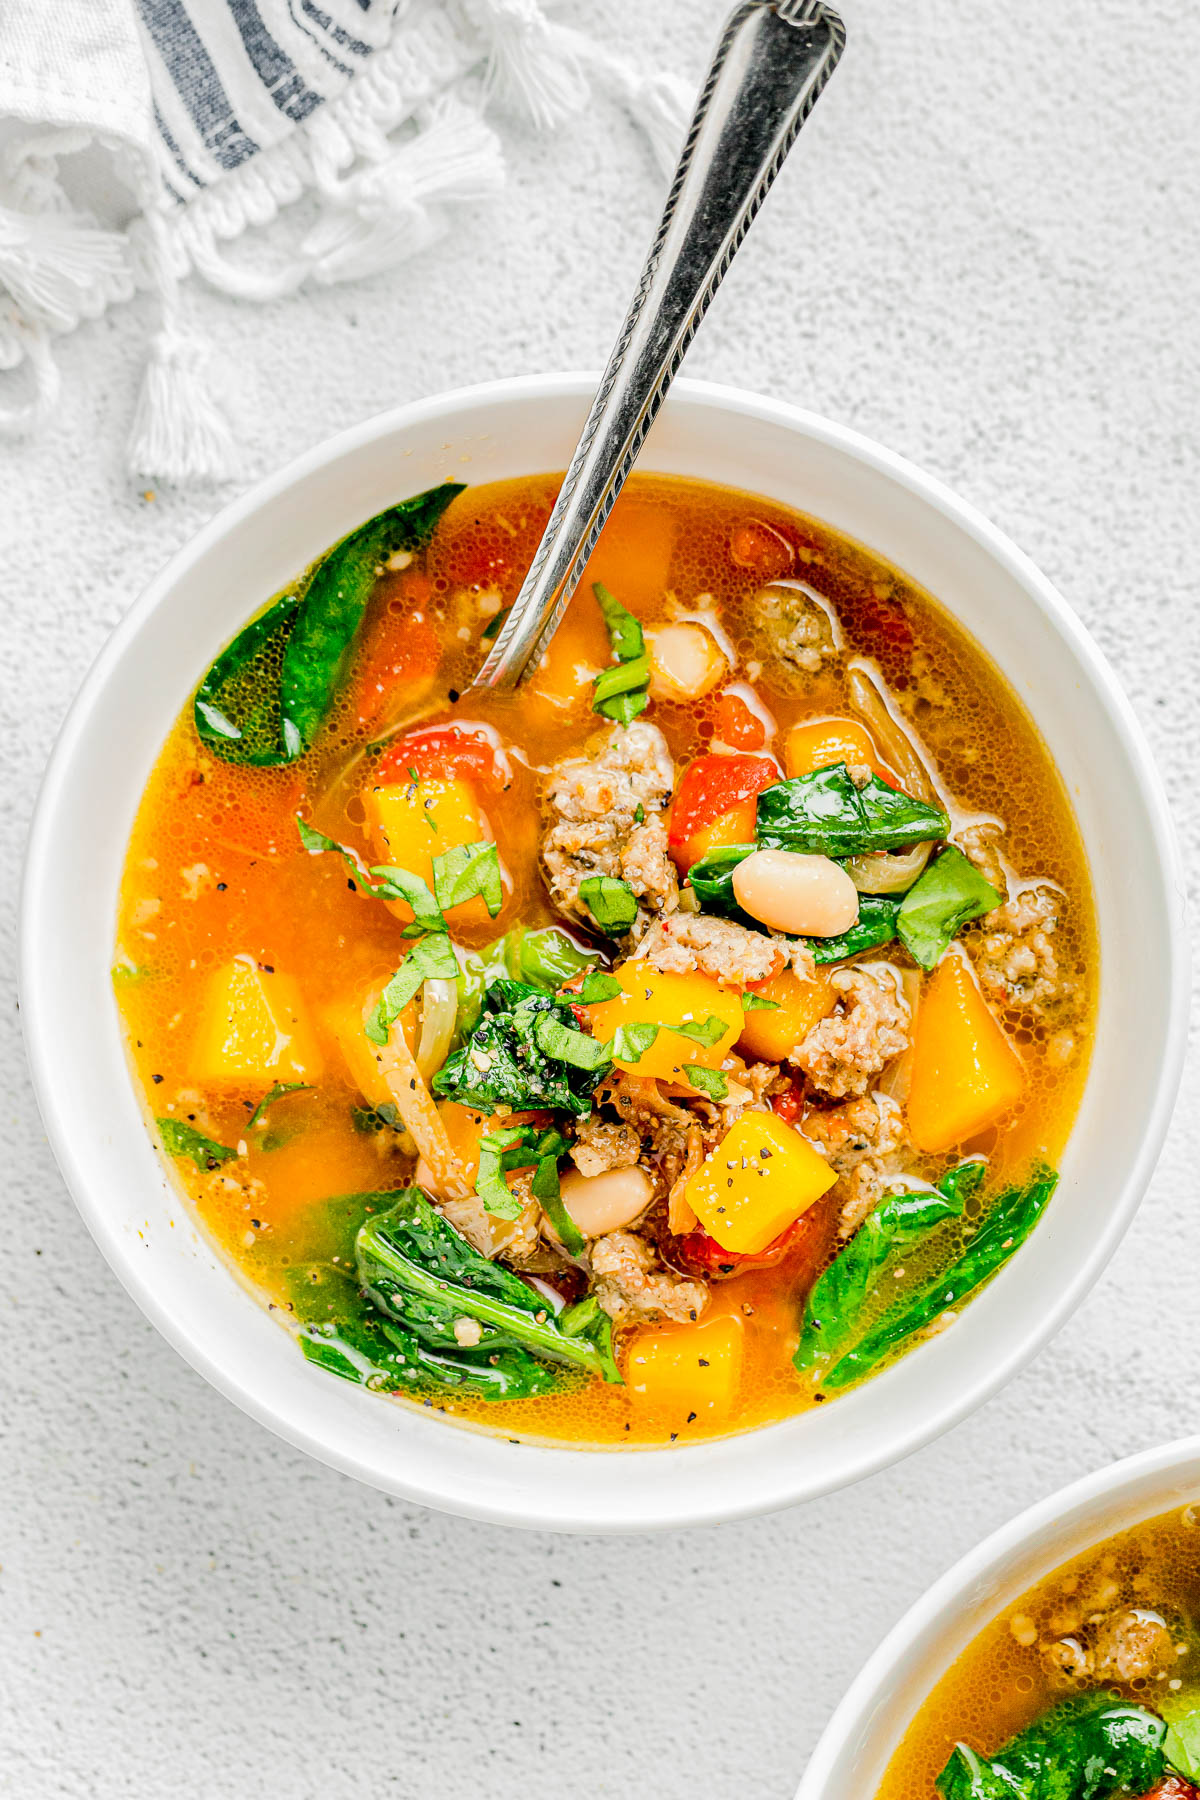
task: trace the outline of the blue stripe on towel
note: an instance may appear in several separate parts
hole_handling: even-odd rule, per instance
[[[305,120],[322,102],[322,96],[308,87],[290,59],[268,31],[254,0],[228,0],[230,14],[239,31],[248,56],[276,107],[295,122]]]
[[[372,46],[354,37],[335,22],[311,0],[300,0],[301,11],[323,32],[327,34],[339,47],[354,55],[365,58],[372,54]]]
[[[233,169],[257,152],[259,146],[240,126],[215,67],[180,0],[139,0],[142,20],[154,43],[181,100],[203,141],[223,169]]]

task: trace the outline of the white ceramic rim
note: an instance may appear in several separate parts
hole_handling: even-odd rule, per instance
[[[1162,787],[1133,709],[1081,623],[1036,566],[974,507],[898,455],[847,428],[798,408],[727,386],[680,379],[667,405],[703,404],[802,436],[883,475],[950,521],[1025,590],[1087,676],[1115,737],[1124,744],[1151,841],[1169,939],[1170,1003],[1162,1040],[1161,1073],[1139,1146],[1118,1201],[1054,1300],[954,1401],[921,1417],[904,1433],[844,1457],[833,1473],[796,1461],[736,1500],[706,1501],[688,1481],[688,1462],[703,1446],[636,1452],[677,1466],[678,1483],[647,1483],[642,1502],[616,1518],[609,1507],[576,1501],[568,1509],[497,1501],[486,1492],[449,1491],[394,1468],[382,1469],[345,1447],[331,1448],[297,1416],[284,1417],[238,1374],[220,1368],[160,1304],[130,1248],[92,1191],[85,1155],[73,1138],[69,1106],[54,1077],[56,1018],[40,1002],[40,971],[55,948],[42,934],[40,898],[55,878],[52,850],[55,818],[77,753],[109,676],[185,570],[234,529],[301,480],[384,437],[432,422],[447,424],[482,404],[572,398],[586,404],[598,382],[595,374],[569,373],[495,381],[437,395],[375,416],[317,445],[225,507],[182,548],[131,607],[97,657],[62,726],[43,779],[30,836],[22,895],[19,962],[22,1015],[33,1082],[49,1141],[85,1222],[109,1263],[141,1310],[194,1368],[252,1417],[319,1460],[411,1501],[482,1520],[531,1528],[611,1533],[709,1524],[766,1513],[844,1487],[910,1455],[983,1404],[1039,1351],[1072,1313],[1105,1266],[1133,1217],[1161,1149],[1181,1077],[1187,1030],[1182,866]],[[593,1457],[595,1452],[530,1447],[529,1455]],[[754,1437],[786,1427],[762,1426]]]
[[[902,1617],[874,1651],[837,1706],[816,1747],[797,1790],[796,1800],[824,1800],[852,1782],[851,1762],[857,1741],[867,1732],[905,1666],[918,1656],[940,1665],[924,1688],[924,1700],[961,1652],[939,1655],[937,1646],[947,1641],[968,1597],[996,1585],[995,1605],[971,1630],[966,1642],[1029,1588],[1080,1553],[1137,1524],[1200,1497],[1200,1436],[1191,1436],[1132,1455],[1086,1475],[1020,1513],[960,1558]],[[1018,1564],[1023,1553],[1028,1553],[1028,1565]]]

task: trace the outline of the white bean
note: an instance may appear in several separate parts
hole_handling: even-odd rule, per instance
[[[676,623],[653,629],[645,633],[651,667],[650,692],[657,698],[669,700],[695,700],[706,694],[725,678],[728,668],[726,660],[710,633],[700,625],[692,623]]]
[[[754,852],[735,868],[732,882],[734,894],[742,909],[772,929],[792,934],[831,937],[848,930],[858,918],[858,893],[851,878],[842,867],[827,857],[767,848]]]
[[[583,1234],[589,1238],[599,1237],[628,1225],[644,1211],[654,1196],[654,1183],[647,1171],[636,1165],[588,1177],[575,1170],[565,1174],[561,1182],[561,1195],[568,1212]]]

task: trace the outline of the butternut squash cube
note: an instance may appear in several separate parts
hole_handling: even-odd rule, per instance
[[[833,1010],[836,1000],[827,978],[818,972],[813,980],[803,979],[789,969],[754,986],[750,992],[776,1003],[773,1009],[757,1009],[746,1012],[738,1048],[755,1059],[776,1063],[784,1062],[803,1041],[813,1026]]]
[[[909,1135],[918,1149],[934,1153],[946,1150],[977,1134],[1014,1106],[1023,1094],[1026,1078],[1022,1061],[987,1005],[967,954],[956,946],[947,952],[927,983],[919,1005],[913,1041],[911,1082],[907,1106]]]
[[[433,858],[459,845],[473,843],[492,836],[471,784],[458,779],[423,778],[418,781],[368,786],[362,793],[367,830],[376,851],[378,863],[399,867],[422,878],[433,889]],[[477,897],[446,912],[449,920],[487,924],[488,916],[483,900]],[[388,902],[393,914],[407,923],[412,920],[412,911],[404,901]]]
[[[381,1069],[375,1047],[365,1035],[364,1026],[365,1001],[361,998],[350,998],[323,1009],[320,1019],[332,1037],[359,1092],[372,1108],[392,1102],[391,1091]],[[416,1008],[411,1005],[400,1018],[407,1040],[412,1041]]]
[[[706,1232],[726,1250],[742,1254],[757,1254],[833,1186],[837,1176],[810,1142],[770,1111],[743,1113],[689,1181],[684,1194]]]
[[[630,1396],[655,1416],[682,1422],[694,1414],[699,1422],[714,1424],[723,1421],[733,1409],[739,1385],[743,1358],[743,1329],[741,1320],[732,1314],[702,1322],[637,1333],[627,1354],[624,1373]]]
[[[267,1087],[281,1081],[317,1082],[325,1065],[296,980],[285,974],[265,968],[248,955],[238,955],[209,978],[189,1065],[197,1082],[241,1088]]]
[[[855,720],[836,717],[823,717],[798,723],[790,731],[785,742],[785,766],[788,777],[801,777],[821,768],[840,763],[863,765],[878,773],[881,765],[876,746],[866,729]]]
[[[601,1040],[612,1038],[618,1027],[645,1024],[661,1026],[654,1043],[635,1060],[615,1059],[617,1067],[641,1077],[652,1077],[688,1086],[685,1063],[717,1069],[742,1030],[743,1013],[739,991],[724,988],[704,974],[661,973],[645,961],[629,960],[613,972],[623,991],[620,995],[592,1007],[590,1017],[592,1032]],[[704,1044],[665,1027],[684,1024],[701,1025],[714,1017],[726,1027],[714,1044]]]

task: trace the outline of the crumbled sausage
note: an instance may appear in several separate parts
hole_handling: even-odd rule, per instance
[[[911,1013],[890,964],[861,964],[834,971],[829,982],[841,999],[836,1011],[816,1024],[790,1059],[800,1067],[814,1088],[834,1099],[864,1095],[883,1068],[908,1047]]]
[[[801,673],[814,674],[820,670],[823,660],[837,652],[837,637],[829,609],[819,596],[801,582],[781,581],[763,588],[750,603],[754,622],[774,658]]]
[[[569,1152],[580,1173],[586,1177],[598,1176],[609,1171],[633,1166],[640,1159],[642,1144],[638,1134],[628,1123],[606,1123],[593,1113],[580,1122]]]
[[[568,756],[551,768],[544,795],[550,822],[542,843],[542,859],[551,896],[558,909],[590,923],[586,906],[579,899],[579,884],[590,875],[605,875],[628,880],[639,898],[647,899],[655,911],[672,912],[679,901],[675,873],[667,857],[660,813],[673,791],[674,765],[661,731],[638,720],[628,727],[615,726],[591,756]]]
[[[837,1194],[840,1201],[839,1236],[850,1237],[883,1194],[888,1178],[897,1172],[899,1156],[907,1141],[900,1107],[894,1099],[879,1093],[870,1093],[828,1110],[807,1112],[803,1125],[804,1135],[821,1150],[840,1179]]]
[[[983,917],[979,931],[966,939],[974,952],[976,969],[985,992],[997,1004],[1024,1007],[1044,1015],[1070,997],[1074,985],[1062,976],[1051,936],[1056,929],[1062,902],[1058,893],[1045,885],[1025,888],[1012,899]]]
[[[1008,886],[1001,847],[1005,835],[1003,825],[996,819],[983,819],[963,827],[953,840],[981,874],[1003,896],[1007,896]]]
[[[741,987],[777,975],[788,963],[788,948],[778,941],[728,920],[700,914],[678,913],[669,918],[656,920],[637,946],[636,955],[663,973],[686,973],[697,971],[723,984]]]
[[[1175,1663],[1174,1638],[1163,1619],[1155,1612],[1142,1609],[1125,1609],[1110,1614],[1097,1629],[1092,1649],[1095,1676],[1101,1680],[1115,1680],[1125,1683],[1148,1679]]]
[[[616,1230],[593,1243],[590,1256],[595,1291],[602,1307],[615,1320],[622,1321],[634,1317],[653,1318],[662,1317],[681,1322],[697,1319],[709,1300],[707,1286],[702,1281],[682,1278],[665,1269],[652,1246],[634,1232]]]

